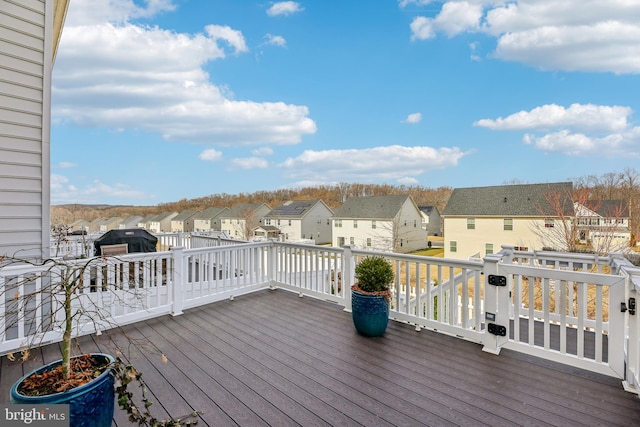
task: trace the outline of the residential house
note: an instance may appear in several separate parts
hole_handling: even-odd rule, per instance
[[[221,217],[230,212],[230,209],[226,207],[210,207],[199,213],[194,217],[194,231],[198,232],[221,231]]]
[[[432,236],[442,236],[442,225],[441,216],[437,207],[433,206],[419,206],[419,210],[421,211],[423,218],[422,226],[427,230],[427,235]]]
[[[263,218],[272,210],[266,203],[244,203],[235,206],[225,213],[220,217],[221,223],[221,231],[226,232],[231,238],[243,240],[250,240],[253,235],[253,231],[259,226],[263,224]]]
[[[442,214],[444,225],[444,240],[445,257],[462,259],[477,258],[500,251],[502,245],[511,245],[528,250],[554,249],[561,250],[565,249],[562,235],[567,221],[571,221],[574,215],[572,197],[573,187],[571,182],[559,183],[509,185],[485,187],[455,188]]]
[[[171,232],[189,232],[194,231],[194,217],[200,212],[195,210],[187,210],[178,214],[178,215],[171,219]]]
[[[40,259],[49,257],[50,235],[50,160],[51,75],[59,38],[62,31],[68,0],[12,0],[0,6],[0,112],[0,255],[18,256],[25,258]]]
[[[163,212],[153,217],[148,223],[148,230],[153,233],[162,233],[171,231],[171,220],[179,214],[176,212]]]
[[[598,253],[603,254],[611,252],[618,252],[628,248],[631,242],[631,234],[629,224],[630,217],[628,203],[623,200],[589,200],[582,203],[575,202],[575,209],[576,219],[580,241],[591,246]]]
[[[137,225],[137,228],[140,228],[149,230],[151,221],[155,218],[157,214],[150,214],[140,220]]]
[[[279,234],[282,240],[296,242],[304,240],[312,240],[317,244],[331,244],[331,218],[334,212],[321,200],[296,200],[294,201],[287,201],[276,207],[264,217],[264,226],[276,226],[279,230]]]
[[[260,225],[253,230],[253,240],[259,240],[278,239],[280,235],[280,230],[278,227],[269,225]]]
[[[138,227],[139,222],[144,218],[141,216],[131,216],[124,218],[119,224],[118,229],[129,229]]]
[[[342,206],[334,211],[332,222],[332,246],[354,245],[359,248],[405,253],[425,248],[427,244],[427,231],[422,227],[423,215],[410,195],[394,195],[390,196],[353,197],[346,200]]]
[[[80,231],[89,232],[89,221],[83,219],[79,219],[70,224],[70,231]]]
[[[109,230],[119,229],[123,218],[119,217],[112,217],[110,218],[105,220],[103,224],[100,226],[100,230],[98,231],[104,232],[111,231]]]
[[[105,232],[106,230],[106,222],[109,220],[105,218],[97,218],[89,222],[89,233],[96,233]]]

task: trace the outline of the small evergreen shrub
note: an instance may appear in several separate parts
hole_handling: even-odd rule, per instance
[[[359,288],[365,292],[384,292],[389,290],[390,283],[394,280],[394,273],[391,265],[384,257],[373,256],[364,258],[361,262],[356,265],[355,270],[355,278]]]

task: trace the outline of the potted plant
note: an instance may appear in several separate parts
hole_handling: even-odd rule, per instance
[[[379,256],[370,256],[361,260],[355,267],[355,283],[352,287],[352,316],[355,328],[362,335],[370,337],[382,336],[386,330],[388,324],[390,295],[389,288],[394,278],[392,266],[387,260]]]
[[[97,302],[102,299],[87,297],[90,293],[115,291],[139,294],[145,291],[135,284],[136,277],[129,276],[134,283],[126,289],[120,284],[109,283],[108,274],[101,274],[118,262],[115,258],[96,257],[88,259],[72,261],[60,259],[49,259],[40,264],[20,259],[8,259],[0,257],[0,270],[17,267],[24,267],[14,276],[5,272],[5,276],[14,278],[6,281],[0,289],[0,307],[8,320],[6,327],[20,323],[30,326],[31,330],[25,332],[30,338],[21,350],[22,362],[29,358],[29,349],[45,340],[52,339],[47,335],[61,333],[61,359],[33,371],[19,379],[10,389],[10,401],[15,404],[69,404],[69,426],[112,426],[115,402],[114,398],[117,392],[119,406],[129,414],[129,420],[139,425],[180,425],[193,424],[195,420],[158,420],[147,411],[151,403],[146,398],[140,373],[117,357],[107,354],[97,353],[72,355],[72,343],[75,328],[82,322],[98,325],[109,322],[109,307],[99,306]],[[137,380],[143,390],[142,397],[144,409],[140,411],[133,400],[133,394],[126,389],[131,380]],[[15,360],[14,354],[8,354],[9,360]]]

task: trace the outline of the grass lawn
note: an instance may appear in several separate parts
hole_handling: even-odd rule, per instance
[[[426,256],[437,257],[443,257],[444,255],[444,249],[442,248],[426,248],[428,249],[424,249],[409,253],[412,255]]]

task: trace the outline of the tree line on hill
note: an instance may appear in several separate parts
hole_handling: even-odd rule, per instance
[[[242,203],[265,203],[273,208],[288,200],[311,200],[320,199],[333,209],[339,207],[347,198],[354,197],[409,194],[419,206],[435,206],[442,213],[454,188],[448,187],[431,188],[417,185],[410,186],[402,185],[346,183],[342,182],[334,185],[321,185],[312,187],[292,188],[234,194],[219,193],[192,199],[183,199],[173,202],[159,204],[154,206],[65,205],[51,206],[51,224],[70,224],[79,219],[92,220],[100,218],[125,217],[136,215],[143,216],[169,211],[181,212],[187,210],[203,210],[209,207],[232,207]],[[635,221],[640,212],[640,173],[632,168],[627,168],[623,171],[606,173],[600,176],[592,175],[567,179],[573,182],[574,189],[582,194],[587,193],[590,200],[623,200],[628,203],[632,235],[640,236],[640,221]],[[525,184],[520,180],[512,180],[504,184]]]

